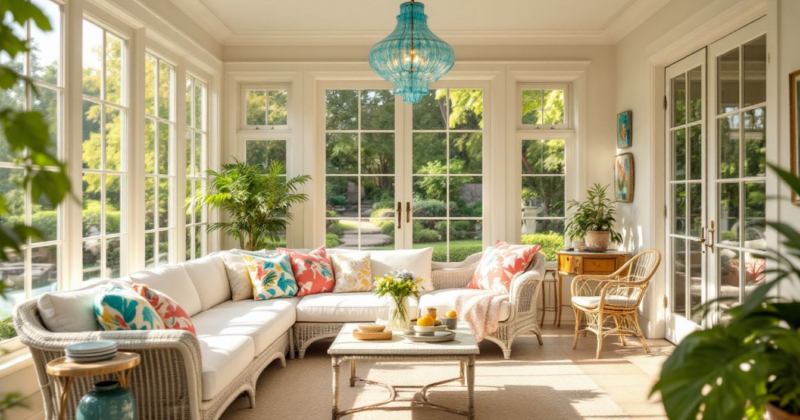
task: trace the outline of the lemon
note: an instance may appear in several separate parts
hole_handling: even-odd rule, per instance
[[[420,326],[425,327],[429,327],[434,326],[435,321],[434,320],[431,316],[427,315],[425,315],[417,320],[417,325]]]
[[[451,310],[447,312],[445,316],[448,318],[457,318],[457,313],[453,310]]]

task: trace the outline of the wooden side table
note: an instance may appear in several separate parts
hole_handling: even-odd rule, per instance
[[[558,263],[558,280],[557,289],[558,303],[557,326],[560,327],[562,315],[562,308],[565,306],[571,307],[571,304],[567,305],[563,304],[563,276],[572,276],[584,274],[601,275],[605,275],[612,274],[628,261],[632,257],[629,253],[622,251],[590,252],[586,251],[572,251],[562,250],[556,252]]]
[[[58,419],[63,420],[66,412],[65,408],[68,399],[71,385],[74,378],[81,377],[97,376],[111,374],[116,374],[122,388],[129,388],[129,384],[131,370],[140,364],[140,355],[132,352],[118,352],[116,356],[112,359],[97,362],[85,363],[78,363],[66,360],[66,357],[60,357],[49,362],[46,367],[47,374],[57,378],[64,378],[60,400]]]

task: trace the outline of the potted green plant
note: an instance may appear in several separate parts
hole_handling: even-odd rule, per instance
[[[766,411],[772,420],[800,419],[800,301],[781,299],[770,292],[780,283],[791,282],[796,286],[800,281],[800,267],[796,266],[800,251],[800,232],[785,223],[766,222],[779,234],[782,246],[780,252],[771,249],[756,258],[767,258],[775,262],[776,268],[764,272],[772,276],[751,292],[742,304],[723,311],[725,322],[694,332],[683,339],[663,366],[660,378],[653,388],[652,393],[660,392],[668,417],[674,420],[694,420],[700,417],[710,419],[763,419]],[[769,165],[795,192],[800,193],[800,178],[775,166]],[[706,313],[717,306],[723,298],[707,303],[703,308]]]
[[[268,167],[261,165],[252,165],[236,160],[235,163],[222,165],[222,172],[207,171],[212,177],[207,194],[198,202],[223,211],[227,214],[229,221],[213,223],[209,226],[209,231],[221,230],[236,239],[241,249],[254,250],[274,247],[279,241],[278,234],[286,229],[287,222],[292,219],[291,207],[308,200],[307,194],[297,193],[299,187],[311,179],[307,174],[287,179],[284,165],[275,161]]]
[[[587,200],[580,202],[574,200],[569,203],[569,209],[574,211],[566,226],[566,233],[572,239],[582,239],[586,241],[587,248],[593,251],[605,251],[611,242],[620,243],[622,239],[620,234],[614,229],[615,217],[615,209],[613,201],[606,196],[608,186],[603,186],[595,184],[587,192]]]

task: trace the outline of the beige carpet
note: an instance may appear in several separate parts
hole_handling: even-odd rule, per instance
[[[646,355],[640,344],[629,340],[627,347],[623,347],[614,339],[607,339],[601,361],[594,360],[596,340],[592,335],[581,339],[578,350],[572,351],[571,324],[560,328],[546,327],[544,331],[544,346],[538,346],[534,337],[523,337],[514,343],[513,360],[504,360],[498,346],[484,341],[476,365],[475,409],[477,419],[612,419],[628,418],[645,419],[665,418],[659,402],[648,399],[649,390],[663,361],[672,349],[670,344],[662,340],[648,340],[653,354]],[[303,360],[289,360],[284,370],[276,362],[266,369],[258,383],[256,409],[249,409],[246,397],[238,398],[223,416],[222,420],[289,419],[330,419],[332,392],[330,360],[326,353],[330,340],[312,345]],[[457,364],[366,363],[358,365],[359,376],[387,383],[417,385],[458,376]],[[349,368],[342,366],[340,409],[382,401],[388,393],[382,388],[360,384],[353,388],[348,387]],[[358,413],[344,418],[357,420],[372,419],[388,420],[401,419],[459,419],[463,417],[422,408],[412,410],[392,411],[386,410]],[[466,410],[466,390],[458,385],[453,385],[436,388],[429,392],[430,401]]]

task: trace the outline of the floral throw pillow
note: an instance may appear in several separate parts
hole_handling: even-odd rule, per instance
[[[111,331],[120,330],[151,330],[164,329],[164,324],[157,312],[149,302],[130,287],[115,283],[110,283],[105,290],[100,291],[94,299],[94,309],[98,322],[103,330]]]
[[[505,242],[498,241],[494,246],[486,249],[477,268],[467,288],[473,289],[492,290],[509,293],[511,283],[516,274],[525,271],[542,245],[510,245]]]
[[[331,292],[333,292],[335,281],[331,263],[326,252],[326,248],[324,246],[307,253],[299,252],[283,248],[278,249],[279,254],[289,256],[294,274],[298,287],[297,297],[313,294]]]
[[[332,260],[335,276],[335,282],[334,293],[360,292],[370,291],[372,287],[370,260],[369,254],[354,254],[350,255],[334,254],[331,259]]]
[[[297,284],[292,269],[290,260],[288,255],[265,256],[261,257],[243,254],[242,256],[248,269],[253,287],[253,296],[256,301],[284,297],[294,297],[297,293]]]
[[[156,311],[163,322],[165,329],[176,329],[189,331],[196,336],[196,330],[189,316],[182,307],[168,296],[145,285],[134,283],[131,287],[142,297],[148,301]]]

